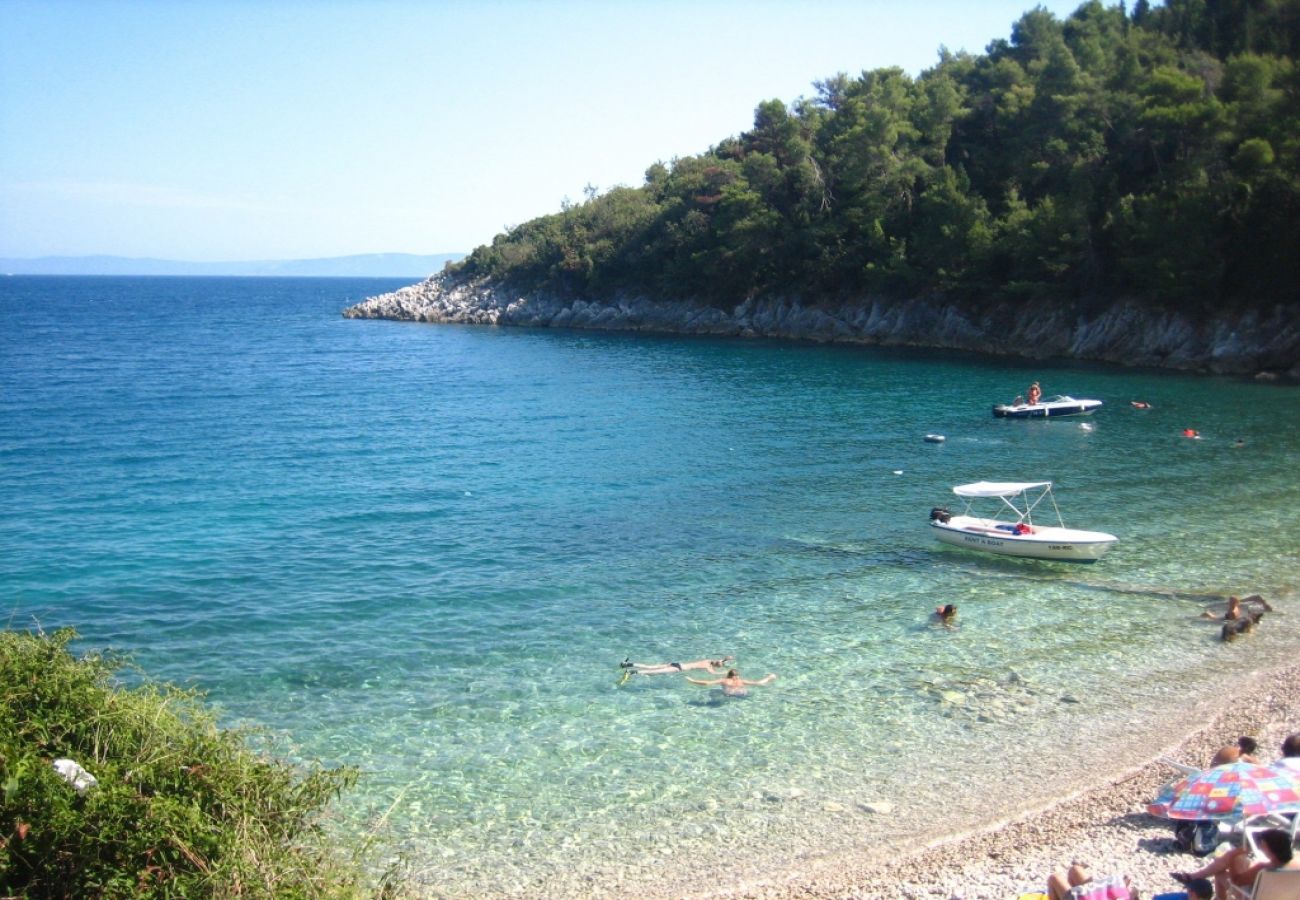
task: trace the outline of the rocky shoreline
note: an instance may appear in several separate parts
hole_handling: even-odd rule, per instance
[[[852,898],[856,900],[1008,900],[1026,892],[1043,891],[1048,874],[1077,860],[1088,864],[1095,874],[1127,873],[1144,898],[1180,889],[1168,873],[1199,868],[1205,861],[1177,850],[1169,821],[1146,814],[1145,807],[1162,785],[1179,774],[1154,758],[1134,770],[1098,774],[1095,783],[1045,809],[989,826],[977,833],[951,838],[885,864],[860,865],[849,859],[830,859],[795,872],[715,891],[684,891],[677,896],[763,900],[799,898]],[[1258,738],[1264,763],[1276,758],[1285,735],[1300,731],[1300,665],[1273,672],[1232,677],[1223,710],[1198,730],[1169,745],[1161,755],[1192,765],[1206,765],[1217,749],[1245,734]]]
[[[435,323],[568,328],[676,334],[774,338],[903,347],[920,347],[1033,358],[1063,358],[1300,382],[1300,304],[1280,304],[1265,311],[1225,312],[1204,321],[1194,321],[1179,313],[1120,300],[1090,313],[1063,308],[1039,309],[1031,317],[1015,304],[992,303],[975,314],[952,302],[923,298],[901,301],[877,299],[842,306],[808,303],[787,296],[749,299],[729,311],[686,301],[666,302],[622,295],[604,303],[533,294],[523,295],[484,280],[462,280],[443,273],[397,291],[368,299],[343,311],[347,318],[373,318]]]

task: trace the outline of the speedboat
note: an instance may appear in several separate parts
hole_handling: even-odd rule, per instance
[[[954,514],[943,506],[931,509],[930,523],[939,541],[959,547],[1004,555],[1044,560],[1091,563],[1096,561],[1119,539],[1111,534],[1065,527],[1053,495],[1051,482],[979,482],[953,487],[953,493],[967,502],[961,514]],[[1059,525],[1038,525],[1033,522],[1032,513],[1046,499],[1050,500]],[[972,506],[979,500],[1001,501],[992,518],[971,515]]]
[[[1103,405],[1103,401],[1092,399],[1076,399],[1066,395],[1059,395],[1031,404],[1027,403],[999,404],[992,407],[993,417],[1006,418],[1042,418],[1089,415]]]

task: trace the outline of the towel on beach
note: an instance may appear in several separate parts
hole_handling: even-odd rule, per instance
[[[1073,887],[1067,895],[1068,900],[1129,900],[1131,893],[1122,876],[1109,876],[1104,878],[1094,879],[1083,884]]]

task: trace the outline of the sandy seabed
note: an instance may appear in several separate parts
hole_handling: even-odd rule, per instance
[[[1172,838],[1171,822],[1148,814],[1145,807],[1162,786],[1180,773],[1158,760],[1163,756],[1191,765],[1207,765],[1217,750],[1242,735],[1253,735],[1260,743],[1260,762],[1269,763],[1279,756],[1283,738],[1300,730],[1300,665],[1264,673],[1224,673],[1224,708],[1194,732],[1183,736],[1170,735],[1171,742],[1162,753],[1136,768],[1111,773],[1079,774],[1086,787],[1046,808],[960,836],[937,842],[891,861],[867,864],[849,857],[830,857],[779,875],[767,875],[744,883],[742,872],[731,885],[675,892],[670,896],[702,898],[938,898],[945,900],[1012,900],[1023,893],[1045,890],[1047,875],[1076,861],[1087,864],[1095,875],[1127,874],[1144,898],[1181,889],[1168,873],[1199,868],[1204,860],[1179,851]]]

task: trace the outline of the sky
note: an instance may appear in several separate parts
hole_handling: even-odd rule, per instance
[[[384,252],[429,254],[468,252],[503,230],[583,199],[585,187],[640,186],[651,163],[698,154],[752,126],[754,109],[763,100],[814,96],[816,80],[896,65],[914,76],[936,64],[939,48],[981,54],[992,40],[1006,37],[1033,0],[357,0],[0,0],[0,257],[110,255],[202,261],[310,258]],[[1064,19],[1079,1],[1043,0],[1037,3]]]

